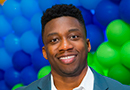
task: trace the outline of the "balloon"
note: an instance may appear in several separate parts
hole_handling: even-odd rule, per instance
[[[11,90],[14,90],[20,87],[25,86],[21,83],[18,83],[20,84],[15,84],[17,85],[13,86]]]
[[[98,3],[99,3],[103,0],[79,0],[82,6],[87,9],[92,10],[90,9],[95,9],[97,7]]]
[[[121,46],[122,45],[129,40],[130,40],[130,25],[119,19],[112,21],[107,27],[107,37],[110,42],[116,45]]]
[[[11,32],[12,29],[10,25],[7,21],[3,15],[0,15],[0,37],[3,37],[7,35]]]
[[[59,3],[58,0],[38,0],[39,7],[40,7],[42,11],[44,11],[48,8],[52,8],[50,7],[52,6]],[[43,6],[43,4],[44,4],[44,5]]]
[[[27,18],[30,19],[32,18],[34,14],[40,12],[40,9],[36,0],[21,0],[21,4],[20,2],[22,14]],[[44,3],[41,4],[44,6]]]
[[[87,58],[87,62],[88,66],[91,66],[94,62],[93,58],[93,54],[89,52]]]
[[[3,46],[3,41],[0,37],[0,47],[1,49],[4,45]]]
[[[0,4],[0,14],[3,14],[2,6]]]
[[[34,52],[34,50],[38,48],[39,47],[38,44],[38,38],[34,35],[32,31],[28,31],[26,32],[21,36],[20,40],[21,46],[23,50],[24,52],[25,50],[25,52],[30,54]]]
[[[113,45],[108,42],[103,42],[98,48],[96,52],[97,60],[102,66],[106,68],[110,68],[120,62],[120,59],[119,48],[117,48],[117,47]]]
[[[121,58],[121,63],[126,66],[126,67],[130,69],[130,41],[129,41],[125,43],[122,47],[120,52]]]
[[[129,70],[120,64],[118,64],[114,66],[108,71],[108,77],[110,77],[116,80],[117,80],[123,84],[125,84],[129,85],[130,83],[130,74]]]
[[[13,0],[8,0],[4,3],[3,7],[3,11],[5,15],[9,18],[11,18],[11,19],[17,16],[21,15],[21,11],[20,4],[17,2]]]
[[[0,4],[3,5],[6,0],[0,0]]]
[[[4,48],[0,48],[0,69],[5,70],[12,66],[12,62],[11,58],[8,54]]]
[[[3,80],[4,78],[4,71],[0,69],[0,80]]]
[[[41,29],[42,31],[41,26],[42,28],[41,23],[41,18],[43,14],[41,13],[37,13],[32,17],[31,21],[31,25],[34,32],[38,35],[42,34],[41,33]]]
[[[92,17],[93,17],[92,13],[88,10],[82,7],[83,6],[80,6],[76,7],[80,10],[84,20],[85,24],[85,25],[92,24]]]
[[[62,4],[72,4],[76,6],[80,6],[81,5],[79,1],[80,0],[60,0],[58,1]]]
[[[38,43],[41,49],[42,49],[43,45],[44,46],[42,38],[42,36],[40,34],[38,41]]]
[[[10,68],[5,71],[5,73],[4,78],[6,83],[11,87],[13,87],[15,84],[20,83],[20,72],[16,71],[13,67]]]
[[[107,0],[104,0],[100,2],[97,6],[95,10],[95,14],[96,18],[99,22],[100,23],[105,26],[106,26],[112,21],[116,19],[117,19],[121,18],[119,16],[119,9],[118,5],[115,4]]]
[[[38,79],[39,79],[49,74],[51,70],[51,67],[49,66],[45,66],[39,70],[38,75]]]
[[[98,26],[91,24],[86,26],[87,34],[87,38],[91,39],[90,40],[91,46],[92,47],[91,52],[94,51],[96,51],[97,47],[104,41],[104,36],[103,32]]]
[[[11,33],[12,34],[10,34],[6,37],[4,41],[5,49],[10,53],[14,53],[19,50],[21,49],[20,42],[19,38],[15,35]]]
[[[22,16],[18,16],[14,18],[12,22],[12,27],[16,34],[17,35],[21,35],[25,32],[31,28],[31,24],[30,23],[27,19]]]
[[[31,55],[28,54],[21,50],[16,52],[15,52],[12,58],[13,65],[16,70],[20,71],[27,66],[31,65]]]
[[[37,73],[32,66],[29,66],[25,67],[21,72],[21,76],[20,74],[21,78],[21,82],[25,85],[27,85],[36,80],[37,80]]]
[[[50,65],[48,60],[46,60],[43,56],[42,52],[42,48],[40,49],[41,48],[37,49],[33,52],[32,57],[32,63],[34,67],[35,68],[39,71],[41,68],[47,65]]]
[[[130,16],[129,18],[130,14],[130,11],[129,13],[130,9],[130,0],[121,0],[119,7],[119,11],[121,19],[122,19],[126,22],[130,24]]]
[[[4,80],[1,80],[0,83],[0,90],[10,90],[10,89],[6,84]]]
[[[121,0],[109,0],[116,4],[120,4]]]

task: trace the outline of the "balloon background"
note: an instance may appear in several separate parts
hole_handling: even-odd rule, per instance
[[[117,80],[123,84],[130,85],[130,0],[0,0],[0,90],[13,90],[17,88],[22,86],[27,85],[35,80],[39,79],[43,77],[49,73],[51,69],[48,61],[42,55],[42,46],[43,46],[41,34],[41,20],[42,12],[53,5],[58,4],[73,4],[82,11],[83,18],[84,18],[87,31],[87,38],[89,38],[92,46],[92,49],[90,53],[88,53],[88,65],[95,69],[95,70],[101,74],[112,78]]]

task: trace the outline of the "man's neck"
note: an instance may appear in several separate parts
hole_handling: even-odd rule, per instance
[[[70,77],[64,77],[57,75],[53,75],[52,73],[53,77],[54,84],[57,89],[58,90],[73,90],[73,88],[78,87],[82,81],[87,72],[88,68],[88,66],[86,66],[78,76]]]

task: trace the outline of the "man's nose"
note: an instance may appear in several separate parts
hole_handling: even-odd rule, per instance
[[[73,49],[73,45],[72,45],[71,41],[67,40],[68,39],[63,39],[60,44],[59,49],[59,51],[65,51],[72,50]]]

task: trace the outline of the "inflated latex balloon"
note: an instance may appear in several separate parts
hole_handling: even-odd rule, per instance
[[[22,13],[26,18],[31,19],[34,14],[40,12],[41,11],[38,5],[37,0],[21,0],[20,6],[21,4],[21,9]],[[44,6],[44,3],[41,4]]]
[[[42,11],[44,11],[48,8],[50,8],[54,5],[59,3],[58,0],[38,0],[39,7],[40,7]],[[43,6],[43,4],[44,4],[44,5]]]
[[[2,6],[0,4],[0,14],[3,14]]]
[[[101,44],[98,48],[96,52],[97,57],[97,61],[104,67],[106,68],[110,68],[120,62],[120,59],[119,48],[117,48],[117,47],[113,45],[108,42],[105,42]]]
[[[80,6],[81,5],[79,1],[80,0],[59,0],[60,4],[72,4],[76,6]]]
[[[116,4],[120,4],[121,0],[109,0]]]
[[[3,80],[4,78],[4,70],[0,69],[0,80]]]
[[[13,65],[16,70],[20,71],[24,68],[30,65],[31,65],[31,55],[28,54],[21,50],[16,52],[15,52],[12,58]]]
[[[97,6],[95,10],[95,14],[96,18],[99,22],[100,23],[105,26],[106,26],[112,21],[116,19],[119,19],[119,9],[118,5],[115,4],[107,0],[104,0],[100,2]]]
[[[4,48],[0,48],[0,69],[5,70],[12,66],[12,62],[11,57],[6,51]]]
[[[122,47],[120,53],[121,59],[121,63],[126,66],[126,67],[130,69],[130,41],[126,42]]]
[[[21,15],[21,11],[20,4],[14,0],[8,0],[4,3],[3,7],[3,11],[4,13],[7,17],[12,19],[13,18],[17,16]]]
[[[20,87],[25,86],[21,83],[14,85],[11,90],[14,90]]]
[[[29,66],[25,67],[22,71],[20,76],[21,78],[21,82],[25,85],[27,85],[36,80],[37,80],[37,73],[32,66]]]
[[[87,63],[90,67],[94,62],[93,57],[93,54],[89,52],[87,58]]]
[[[41,34],[38,39],[38,43],[40,48],[42,49],[43,45],[44,46]]]
[[[81,11],[85,24],[85,25],[92,24],[92,20],[93,16],[91,12],[89,11],[91,10],[88,10],[82,7],[83,6],[78,6],[77,8]]]
[[[79,0],[82,6],[87,9],[92,10],[90,9],[95,9],[97,6],[102,0]]]
[[[119,10],[121,19],[122,19],[126,22],[130,24],[130,11],[129,13],[130,9],[130,0],[121,0],[119,7]]]
[[[49,66],[45,66],[39,70],[38,75],[38,79],[39,79],[49,74],[51,70],[51,67]]]
[[[20,41],[21,47],[25,52],[30,54],[34,52],[34,50],[38,48],[39,47],[38,42],[38,38],[34,35],[32,31],[28,31],[26,32],[21,36]]]
[[[31,24],[30,23],[25,17],[21,16],[18,16],[14,18],[12,22],[12,27],[16,34],[17,35],[21,35],[25,32],[31,28]]]
[[[0,15],[0,37],[3,37],[9,34],[12,30],[11,26],[8,22],[3,15]]]
[[[19,38],[14,34],[12,33],[10,34],[6,37],[4,41],[5,49],[10,53],[14,53],[19,50],[21,49],[20,42]]]
[[[130,25],[123,21],[119,19],[112,21],[107,27],[107,37],[110,42],[116,45],[121,46],[122,45],[129,40],[130,40]]]
[[[0,47],[1,49],[4,45],[2,44],[4,43],[3,39],[0,38]]]
[[[41,26],[42,28],[41,23],[41,18],[43,14],[41,13],[37,13],[32,17],[31,21],[31,25],[34,32],[39,36],[41,33]]]
[[[104,41],[104,36],[103,32],[98,26],[91,24],[86,26],[87,32],[87,38],[91,39],[90,40],[91,46],[91,52],[94,51],[96,51],[97,47]]]
[[[39,71],[41,68],[47,65],[50,65],[48,60],[46,60],[43,56],[42,52],[42,48],[38,48],[40,49],[37,49],[33,52],[32,57],[32,63],[35,69]]]
[[[17,71],[12,67],[10,68],[5,71],[4,78],[5,82],[11,87],[13,87],[15,84],[20,83],[20,72]]]
[[[123,84],[125,84],[129,85],[130,83],[130,74],[129,70],[120,64],[118,64],[114,66],[108,71],[108,77],[110,77],[116,80],[117,80]]]
[[[1,80],[0,83],[0,90],[10,90],[10,89],[6,84],[4,80]]]

